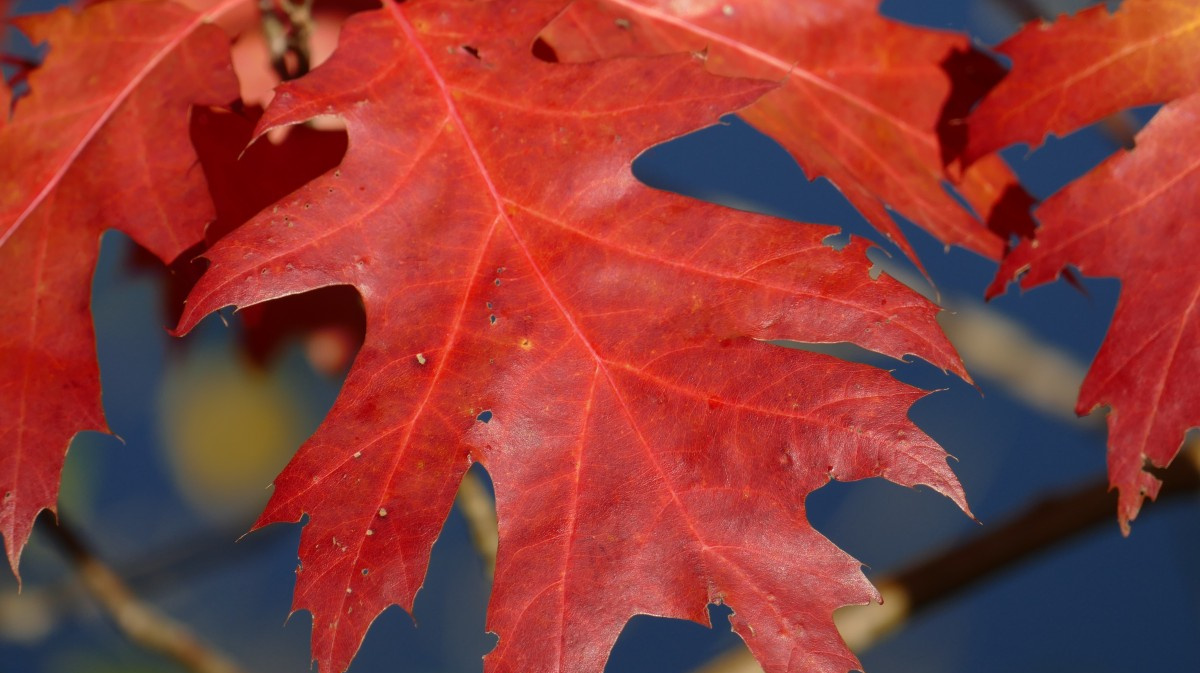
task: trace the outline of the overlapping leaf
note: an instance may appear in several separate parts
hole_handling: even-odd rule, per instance
[[[1200,89],[1200,4],[1167,0],[1125,0],[1114,15],[1101,5],[1051,23],[1033,23],[995,49],[1013,61],[1012,72],[980,104],[969,118],[970,134],[964,157],[968,163],[1014,143],[1040,145],[1048,134],[1063,135],[1127,108],[1170,101]]]
[[[165,261],[199,240],[213,212],[186,133],[191,104],[225,104],[236,97],[237,87],[229,65],[227,40],[219,30],[205,25],[205,17],[168,3],[116,2],[97,5],[80,14],[63,9],[51,14],[20,19],[17,24],[36,43],[47,41],[51,48],[43,66],[29,74],[30,95],[18,101],[13,115],[0,128],[0,288],[0,475],[0,528],[14,572],[34,519],[40,510],[54,507],[62,463],[70,437],[82,430],[105,430],[89,305],[90,283],[100,232],[109,227],[122,230]]]
[[[827,176],[877,229],[896,242],[911,257],[913,252],[886,209],[898,211],[948,245],[960,245],[996,260],[1003,251],[1007,233],[1031,230],[1028,214],[1010,204],[1030,202],[1003,161],[993,155],[978,162],[960,179],[959,192],[989,226],[984,226],[947,193],[938,131],[951,86],[945,65],[978,58],[962,36],[911,27],[879,16],[876,0],[841,0],[821,2],[778,2],[758,0],[682,3],[665,0],[584,0],[575,4],[544,33],[560,60],[577,62],[618,55],[704,51],[710,70],[720,75],[765,78],[782,84],[740,115],[747,121],[782,144],[811,176]]]
[[[1,132],[8,123],[8,118],[12,103],[12,92],[7,82],[0,76],[0,130]]]
[[[1021,272],[1024,289],[1054,280],[1069,264],[1088,275],[1118,277],[1123,285],[1112,325],[1081,389],[1076,412],[1086,414],[1103,405],[1109,406],[1109,482],[1120,491],[1118,518],[1125,532],[1146,496],[1155,497],[1161,484],[1146,468],[1166,466],[1176,456],[1187,428],[1200,425],[1200,399],[1194,383],[1200,375],[1200,325],[1197,318],[1200,278],[1187,256],[1200,248],[1200,178],[1196,177],[1200,162],[1200,95],[1193,93],[1165,106],[1137,138],[1137,149],[1116,155],[1048,200],[1035,214],[1041,223],[1035,242],[1022,244],[1005,260],[989,294],[996,295]],[[1049,26],[1031,25],[999,49],[1013,60],[1013,72],[969,119],[971,137],[968,152],[979,153],[1016,140],[1037,143],[1048,133],[1061,133],[1130,105],[1170,100],[1199,89],[1200,6],[1191,3],[1127,0],[1115,16],[1099,7]]]
[[[323,286],[353,284],[367,308],[367,335],[336,406],[277,481],[259,525],[307,516],[294,607],[314,613],[313,653],[322,671],[344,671],[373,618],[391,603],[410,609],[459,480],[472,460],[485,463],[496,485],[501,543],[488,624],[500,637],[487,671],[600,671],[623,624],[637,612],[707,620],[706,603],[727,602],[736,610],[735,627],[770,671],[844,671],[858,664],[833,629],[831,610],[876,596],[853,560],[815,532],[805,520],[804,497],[829,480],[884,476],[900,484],[926,483],[966,507],[943,451],[906,418],[907,409],[922,393],[873,368],[769,345],[758,340],[851,341],[897,358],[912,353],[962,375],[961,365],[933,319],[937,309],[887,276],[871,279],[862,241],[836,252],[821,241],[835,230],[742,213],[648,189],[633,179],[628,165],[640,150],[751,103],[774,84],[710,76],[691,54],[569,65],[540,62],[531,53],[532,40],[563,4],[555,1],[415,1],[350,18],[331,61],[278,91],[259,132],[333,113],[346,122],[350,146],[341,165],[268,209],[211,248],[209,269],[190,297],[180,330],[224,305],[246,306]]]

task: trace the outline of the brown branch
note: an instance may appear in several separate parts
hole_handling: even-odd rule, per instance
[[[192,673],[244,673],[242,669],[220,652],[198,639],[189,628],[140,600],[117,574],[89,551],[83,541],[61,522],[49,518],[49,530],[65,550],[84,586],[104,611],[108,613],[119,630],[134,643],[146,649],[155,651],[175,661]]]
[[[1045,499],[998,526],[975,538],[876,582],[884,600],[882,605],[851,606],[835,612],[835,621],[848,646],[856,652],[864,651],[901,626],[910,618],[967,589],[975,584],[1101,525],[1113,525],[1116,509],[1116,495],[1109,490],[1106,478],[1077,490]],[[1158,497],[1165,499],[1200,491],[1200,440],[1189,439],[1171,467],[1160,474],[1164,484]],[[739,645],[700,668],[694,673],[761,673],[762,669],[745,647]]]
[[[1042,501],[987,534],[935,556],[894,576],[893,580],[904,588],[913,606],[909,614],[914,614],[994,573],[1102,524],[1113,525],[1116,509],[1116,495],[1109,490],[1107,479],[1102,479],[1081,489]],[[1162,474],[1164,483],[1161,495],[1165,497],[1194,492],[1200,488],[1200,472],[1196,471],[1200,460],[1200,444],[1190,441],[1171,469]]]

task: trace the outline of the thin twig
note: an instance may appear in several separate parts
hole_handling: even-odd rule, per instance
[[[1082,419],[1075,414],[1075,402],[1086,373],[1086,365],[1063,350],[1047,342],[1020,323],[981,302],[963,297],[949,297],[938,319],[945,333],[957,350],[971,374],[1003,389],[1029,407],[1068,423],[1077,428],[1104,432],[1104,414],[1093,414]]]
[[[82,540],[60,521],[55,522],[51,519],[49,529],[67,553],[83,585],[113,620],[118,629],[133,642],[144,648],[158,652],[172,659],[192,673],[243,673],[243,669],[236,665],[225,655],[199,639],[184,625],[140,600],[116,573],[90,552]]]

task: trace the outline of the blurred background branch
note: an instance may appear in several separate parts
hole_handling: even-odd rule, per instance
[[[62,547],[71,562],[80,581],[94,600],[110,617],[119,630],[131,641],[144,648],[161,654],[173,660],[192,673],[245,673],[225,655],[201,640],[185,625],[168,616],[140,599],[116,573],[90,552],[83,540],[60,520],[56,521],[50,516],[43,516],[44,526]]]

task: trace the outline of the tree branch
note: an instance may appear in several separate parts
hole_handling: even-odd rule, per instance
[[[244,673],[242,669],[220,652],[198,639],[187,627],[140,600],[112,570],[90,552],[82,540],[60,521],[49,518],[49,529],[66,552],[84,586],[104,611],[108,613],[119,630],[130,640],[141,647],[158,652],[172,659],[193,673]]]

